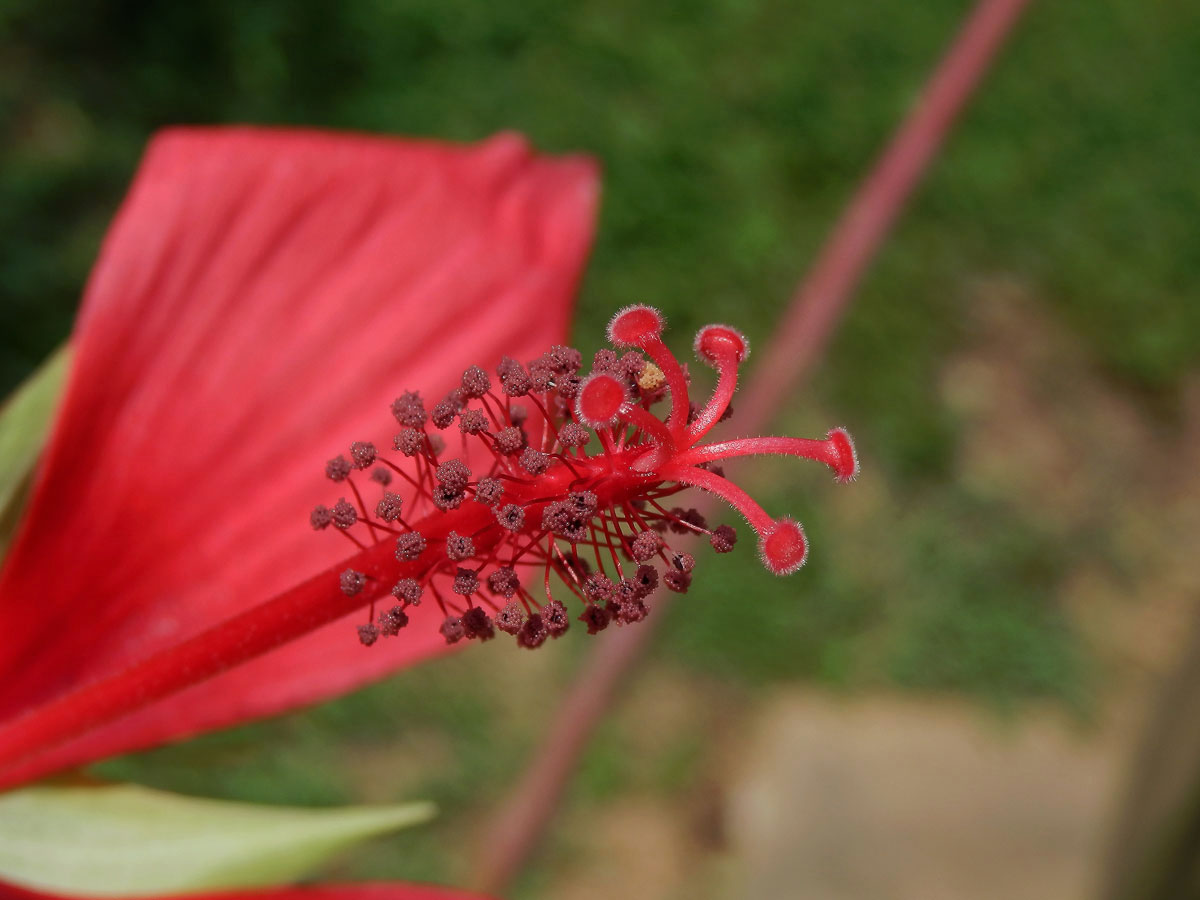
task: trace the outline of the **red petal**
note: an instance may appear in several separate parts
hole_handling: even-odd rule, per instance
[[[155,139],[107,240],[88,288],[74,338],[75,360],[67,395],[21,533],[0,576],[0,717],[8,721],[185,640],[336,562],[351,548],[331,535],[314,535],[306,521],[312,505],[337,499],[338,490],[322,477],[323,462],[360,438],[390,447],[388,403],[404,388],[439,398],[471,363],[492,364],[503,354],[529,358],[565,336],[573,295],[591,236],[596,190],[595,170],[587,160],[538,158],[519,137],[505,135],[471,147],[314,133],[244,129],[170,130]],[[443,649],[435,628],[413,628],[366,651],[344,620],[23,764],[21,777],[284,710],[341,692]]]
[[[367,884],[309,887],[289,887],[259,890],[180,895],[177,900],[489,900],[483,895],[423,885],[371,883]],[[43,893],[0,883],[0,900],[68,900],[61,895]]]

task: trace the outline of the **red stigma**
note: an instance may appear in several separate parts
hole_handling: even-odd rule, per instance
[[[756,534],[763,566],[777,575],[791,574],[806,562],[809,546],[802,527],[789,517],[774,518],[720,471],[719,461],[747,455],[778,454],[815,460],[829,466],[838,482],[853,480],[859,469],[853,444],[846,430],[836,427],[822,440],[767,436],[704,444],[705,435],[727,415],[750,344],[737,329],[711,324],[698,332],[693,347],[700,360],[718,370],[718,384],[703,407],[691,403],[685,370],[661,339],[665,319],[650,306],[621,309],[608,326],[609,339],[619,348],[637,348],[619,356],[609,349],[597,353],[591,374],[581,374],[582,356],[572,348],[557,346],[524,365],[506,356],[492,376],[474,365],[464,373],[460,385],[428,415],[418,392],[405,392],[391,407],[402,429],[394,441],[399,457],[390,461],[365,442],[351,444],[353,464],[338,456],[326,466],[327,475],[354,497],[313,511],[312,527],[345,536],[360,549],[336,579],[341,593],[371,604],[371,618],[358,632],[367,646],[416,624],[440,629],[447,642],[490,639],[499,628],[530,649],[564,633],[572,619],[582,620],[590,633],[639,621],[650,612],[645,600],[660,585],[685,593],[699,572],[693,555],[670,546],[664,535],[705,535],[715,553],[733,552],[738,536],[729,524],[710,526],[696,510],[675,505],[673,497],[694,486],[732,505]],[[433,600],[435,622],[411,613],[423,596]],[[435,433],[458,422],[453,454]],[[395,478],[355,477],[376,462]],[[391,591],[386,610],[376,620],[373,601]],[[373,498],[363,495],[373,481]]]
[[[628,388],[613,375],[601,372],[593,374],[581,386],[576,404],[576,417],[580,423],[594,429],[614,425],[620,412],[629,400]]]
[[[743,363],[749,355],[749,341],[738,331],[728,326],[715,324],[703,327],[697,334],[694,347],[697,357],[707,364],[719,368],[724,360],[731,360],[735,365]]]
[[[807,559],[808,547],[803,528],[797,523],[789,519],[779,519],[760,539],[760,552],[763,564],[776,575],[788,575],[802,567]]]
[[[827,435],[833,455],[830,464],[835,472],[836,478],[841,484],[854,480],[858,474],[858,462],[856,450],[852,439],[846,430],[842,428],[834,428]]]
[[[611,320],[608,329],[608,339],[617,347],[645,347],[653,341],[658,340],[665,327],[665,321],[661,313],[652,307],[637,305],[622,309]]]

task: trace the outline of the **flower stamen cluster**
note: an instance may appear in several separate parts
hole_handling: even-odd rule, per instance
[[[718,554],[733,551],[738,533],[727,523],[710,528],[703,515],[668,501],[692,486],[713,494],[734,508],[755,532],[763,566],[779,576],[795,572],[807,560],[808,544],[802,527],[792,518],[771,516],[720,471],[719,461],[748,455],[777,454],[816,460],[829,466],[840,483],[856,478],[859,463],[847,431],[837,427],[820,440],[766,436],[703,444],[714,425],[728,417],[740,367],[750,352],[745,336],[726,324],[702,327],[693,344],[697,359],[717,370],[717,386],[703,407],[690,402],[686,370],[661,339],[665,320],[655,308],[634,305],[615,314],[607,333],[616,350],[599,350],[585,376],[580,352],[558,345],[525,366],[506,356],[492,375],[476,365],[464,372],[460,385],[428,410],[419,392],[405,392],[391,405],[399,430],[394,439],[395,461],[361,440],[326,465],[326,475],[346,492],[330,509],[320,505],[310,514],[313,529],[337,531],[363,551],[373,571],[346,570],[339,575],[340,590],[370,603],[369,621],[357,628],[364,645],[395,635],[410,623],[409,610],[429,596],[443,615],[440,629],[445,641],[490,640],[498,630],[514,636],[520,646],[535,648],[569,629],[572,602],[589,633],[642,620],[650,610],[645,601],[660,584],[680,594],[689,590],[697,563],[692,555],[671,547],[666,535],[702,534]],[[367,469],[377,495],[369,504],[355,476]],[[377,615],[376,603],[390,589],[393,600]],[[461,454],[449,455],[446,446],[461,446]],[[377,552],[385,540],[393,552]],[[665,402],[665,415],[652,411]]]

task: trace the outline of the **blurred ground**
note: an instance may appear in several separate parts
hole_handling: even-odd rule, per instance
[[[778,697],[764,712],[742,777],[730,799],[734,854],[743,868],[738,884],[727,896],[756,900],[802,896],[816,900],[958,900],[1083,900],[1094,895],[1108,806],[1119,782],[1121,747],[1106,736],[1084,737],[1054,716],[1031,715],[1004,728],[962,704],[875,696],[846,702],[802,693]]]
[[[1200,249],[1199,54],[1200,6],[1117,0],[1107,4],[1035,3],[867,279],[815,383],[782,412],[778,429],[819,436],[832,424],[849,425],[860,445],[865,476],[850,488],[832,486],[824,472],[771,463],[742,473],[771,511],[794,511],[814,541],[810,564],[787,582],[764,575],[750,551],[700,561],[703,573],[586,758],[548,848],[514,895],[524,898],[893,897],[943,871],[945,890],[1023,873],[1008,897],[1070,897],[1086,879],[1120,767],[1151,689],[1195,614],[1200,488]],[[586,150],[605,164],[604,214],[576,325],[580,347],[594,350],[610,311],[626,302],[653,302],[667,310],[679,348],[704,320],[735,320],[760,347],[837,212],[907,107],[969,2],[807,2],[574,0],[482,5],[466,0],[153,4],[142,0],[90,0],[70,5],[0,2],[0,388],[9,388],[64,337],[98,243],[152,130],[176,122],[298,124],[472,140],[513,127],[550,152]],[[464,881],[483,819],[521,769],[586,647],[575,633],[536,655],[493,644],[417,670],[329,706],[98,766],[99,773],[201,794],[307,804],[431,797],[444,811],[436,824],[369,847],[331,875]],[[942,770],[975,787],[961,803]]]

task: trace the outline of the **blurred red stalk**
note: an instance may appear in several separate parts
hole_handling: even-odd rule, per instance
[[[805,280],[797,288],[762,363],[738,407],[738,419],[749,431],[762,431],[780,405],[820,357],[856,287],[928,165],[940,149],[956,119],[1029,0],[980,0],[927,84],[922,95],[845,210]]]
[[[1029,0],[979,0],[928,82],[920,98],[860,186],[820,252],[807,278],[798,286],[776,333],[737,404],[739,429],[748,434],[763,431],[785,396],[796,388],[823,353],[857,285],[903,207]],[[496,895],[506,889],[540,841],[593,730],[608,709],[621,679],[639,660],[667,610],[670,594],[657,596],[654,615],[641,624],[604,635],[569,689],[531,764],[489,826],[475,878],[476,889]]]

